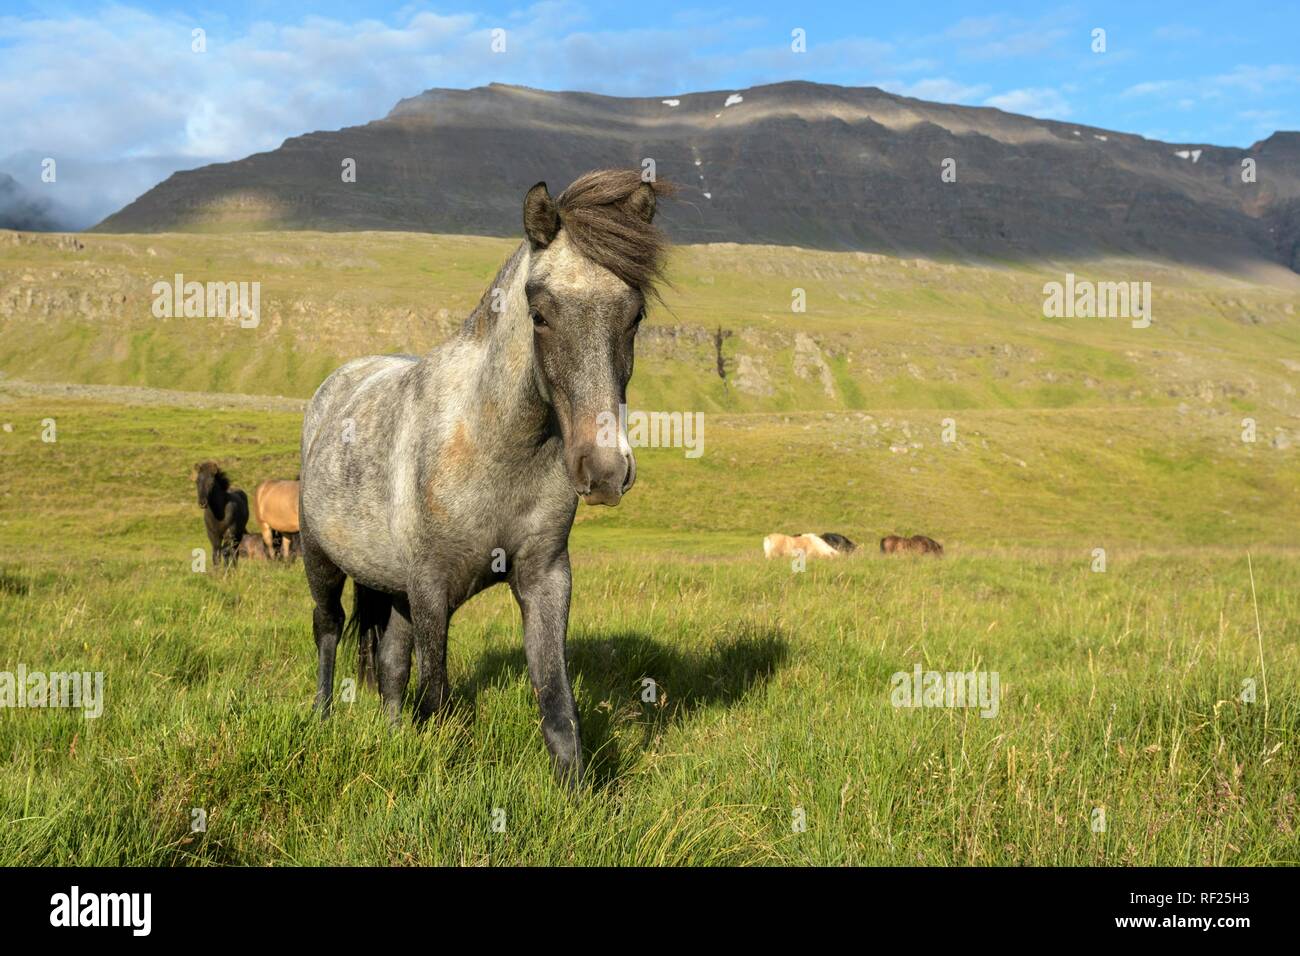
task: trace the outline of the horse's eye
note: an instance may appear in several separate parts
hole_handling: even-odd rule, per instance
[[[529,313],[535,328],[545,328],[549,327],[547,322],[535,308]]]
[[[633,329],[637,328],[643,321],[645,317],[645,309],[641,308],[635,317],[633,323]]]

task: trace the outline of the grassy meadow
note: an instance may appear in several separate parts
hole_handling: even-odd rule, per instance
[[[618,509],[580,509],[572,538],[575,583],[569,647],[589,767],[588,786],[570,797],[553,785],[523,658],[518,614],[505,588],[480,594],[454,617],[449,647],[454,708],[436,727],[389,731],[367,691],[322,723],[311,714],[316,662],[301,564],[193,571],[192,550],[208,546],[188,471],[197,460],[217,458],[241,487],[297,473],[298,401],[354,354],[429,348],[470,309],[513,244],[504,240],[372,233],[30,237],[0,233],[0,670],[102,672],[104,714],[88,721],[79,711],[0,708],[0,864],[512,864],[1255,865],[1300,864],[1300,535],[1300,293],[1293,277],[1227,276],[1151,262],[981,265],[728,245],[677,249],[665,308],[654,309],[639,343],[632,408],[704,412],[704,453],[638,448],[639,483]],[[1042,285],[1066,272],[1154,282],[1154,323],[1042,318]],[[150,285],[179,271],[189,279],[263,282],[261,325],[151,316]],[[894,707],[893,676],[922,670],[997,673],[998,710]],[[839,531],[863,545],[861,554],[800,569],[761,557],[763,534]],[[946,559],[881,558],[874,542],[887,533],[931,535],[945,543]],[[340,676],[355,676],[355,654],[343,648]],[[807,312],[790,312],[793,288],[806,292]]]
[[[454,712],[428,732],[388,731],[368,691],[323,724],[310,714],[315,664],[302,566],[244,564],[231,573],[191,571],[191,548],[206,546],[187,471],[194,458],[216,451],[242,485],[295,468],[297,415],[0,396],[0,469],[0,667],[104,672],[104,716],[86,721],[78,711],[0,710],[0,862],[43,864],[1268,864],[1300,862],[1296,743],[1300,722],[1300,561],[1289,537],[1296,524],[1296,453],[1252,448],[1219,433],[1173,440],[1173,420],[1056,412],[959,416],[960,449],[928,442],[904,455],[873,449],[869,425],[854,412],[710,417],[705,456],[688,461],[678,449],[642,449],[639,485],[619,509],[583,509],[573,537],[576,582],[569,644],[590,769],[590,787],[572,799],[553,786],[522,656],[517,611],[504,588],[483,593],[455,616],[450,647]],[[924,529],[948,543],[945,561],[862,555],[797,571],[761,557],[762,532],[839,529],[867,543],[884,531]],[[892,674],[924,669],[997,671],[1002,685],[999,711],[894,708],[889,700]],[[833,440],[850,450],[820,456],[811,475],[803,460]],[[57,442],[40,441],[43,419],[56,420]],[[1093,572],[1093,547],[1107,548],[1106,572]],[[1257,682],[1255,703],[1240,701],[1245,679]],[[205,811],[206,831],[191,832],[194,809]],[[660,689],[653,703],[642,700],[646,677]],[[340,674],[356,673],[345,648]]]

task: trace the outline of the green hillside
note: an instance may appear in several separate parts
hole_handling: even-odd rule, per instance
[[[1300,368],[1300,278],[1280,270],[1250,279],[1137,260],[1104,260],[1086,264],[981,266],[760,246],[681,246],[674,253],[666,308],[655,308],[640,340],[632,401],[648,408],[744,412],[825,409],[905,409],[1191,407],[1244,413],[1268,411],[1270,428],[1296,413]],[[276,233],[50,237],[0,233],[0,373],[30,381],[95,383],[306,397],[331,369],[360,353],[425,350],[450,334],[481,295],[514,243],[508,240],[387,233]],[[1152,327],[1136,330],[1125,318],[1044,319],[1044,282],[1062,281],[1067,270],[1098,281],[1147,281],[1152,283]],[[260,326],[244,330],[234,320],[154,317],[152,286],[179,274],[189,281],[261,283]],[[797,290],[803,290],[806,312],[791,311]]]

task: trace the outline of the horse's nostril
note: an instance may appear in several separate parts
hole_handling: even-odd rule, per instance
[[[615,504],[624,492],[631,487],[635,477],[634,464],[629,455],[610,449],[597,448],[580,451],[571,460],[570,475],[575,491],[590,504]]]
[[[574,482],[577,490],[580,495],[586,494],[591,489],[591,480],[587,464],[588,460],[587,456],[584,454],[579,456],[574,469]]]

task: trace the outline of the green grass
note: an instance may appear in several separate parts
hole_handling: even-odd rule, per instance
[[[219,457],[242,486],[296,470],[296,415],[120,405],[1,394],[0,515],[0,669],[103,671],[106,711],[95,721],[69,711],[0,709],[0,864],[1257,864],[1300,863],[1296,744],[1300,721],[1300,569],[1296,451],[1241,443],[1232,416],[1181,415],[1167,408],[955,411],[959,443],[940,444],[938,412],[709,415],[702,459],[667,450],[640,450],[640,482],[619,509],[582,509],[573,537],[575,588],[569,646],[590,771],[589,787],[570,798],[553,785],[521,652],[518,614],[504,588],[481,594],[455,617],[450,644],[453,712],[425,732],[387,729],[368,691],[323,724],[310,714],[315,665],[302,567],[243,565],[231,573],[191,572],[191,549],[206,546],[187,471],[197,458]],[[891,674],[925,669],[997,671],[1003,692],[996,718],[960,709],[897,709],[890,704]],[[868,545],[867,555],[793,571],[786,561],[764,562],[758,540],[771,530],[841,530]],[[947,560],[881,559],[870,542],[890,531],[932,533],[949,547]],[[894,453],[905,421],[920,447]],[[57,420],[58,442],[39,441],[45,417]],[[1094,547],[1107,548],[1106,572],[1090,571]],[[190,832],[193,809],[207,811],[206,833]],[[1244,680],[1257,681],[1256,703],[1240,701]],[[655,703],[641,700],[646,677],[660,688]],[[355,674],[354,655],[342,651],[341,677]],[[1090,828],[1095,808],[1105,809],[1105,833]],[[505,832],[493,831],[493,809],[504,811]]]

